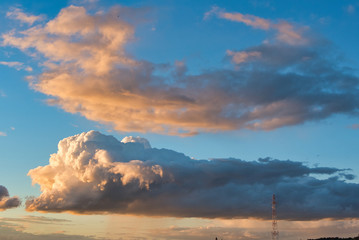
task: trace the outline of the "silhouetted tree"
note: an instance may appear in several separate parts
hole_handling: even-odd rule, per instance
[[[347,238],[331,237],[325,238],[311,239],[307,239],[310,240],[359,240],[359,234],[357,237],[351,238],[352,237]]]

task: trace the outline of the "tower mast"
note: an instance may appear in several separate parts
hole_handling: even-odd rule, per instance
[[[278,240],[279,233],[277,223],[276,205],[276,201],[275,194],[273,194],[272,199],[272,240]]]

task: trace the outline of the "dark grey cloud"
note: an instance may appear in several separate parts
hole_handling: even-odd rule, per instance
[[[354,115],[358,114],[359,104],[358,89],[359,79],[352,70],[341,66],[343,59],[336,55],[332,45],[325,41],[316,40],[310,45],[301,45],[295,46],[276,43],[267,43],[239,51],[239,53],[257,53],[259,56],[240,63],[237,70],[214,70],[191,78],[197,84],[208,81],[207,88],[217,89],[225,100],[220,104],[222,108],[221,116],[227,116],[237,128],[263,129],[268,130],[289,125],[299,124],[309,121],[325,119],[335,114],[345,114]]]
[[[0,185],[0,211],[6,210],[6,209],[18,207],[21,203],[20,199],[19,198],[15,196],[16,197],[10,197],[9,194],[8,190],[4,186]]]
[[[173,150],[152,148],[146,139],[126,137],[121,143],[113,137],[93,131],[85,133],[66,138],[59,142],[59,151],[51,156],[49,165],[30,170],[29,174],[33,181],[41,186],[42,194],[38,197],[27,201],[26,206],[28,211],[43,211],[58,212],[67,211],[85,214],[102,213],[116,213],[155,216],[193,217],[212,218],[256,218],[267,219],[271,218],[271,197],[274,192],[278,199],[278,215],[279,219],[306,220],[329,218],[339,219],[346,218],[358,218],[359,202],[359,184],[347,182],[355,177],[341,169],[326,167],[310,167],[300,162],[263,158],[256,161],[247,161],[232,158],[228,159],[195,160]]]

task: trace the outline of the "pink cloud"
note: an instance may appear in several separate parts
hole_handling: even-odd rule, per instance
[[[24,66],[24,64],[20,62],[12,61],[0,61],[0,65],[2,65],[14,68],[19,71],[20,70],[27,70],[25,71],[31,72],[33,69],[32,68],[28,66]]]
[[[12,46],[43,60],[40,64],[44,71],[37,76],[33,75],[25,77],[33,89],[49,96],[48,103],[60,107],[68,112],[80,114],[88,119],[109,125],[112,129],[123,132],[153,132],[173,135],[190,136],[202,131],[211,132],[248,128],[269,130],[285,126],[326,118],[336,113],[350,114],[356,111],[357,94],[350,94],[350,100],[341,96],[357,88],[357,82],[352,80],[355,76],[337,70],[341,68],[326,49],[316,46],[310,42],[302,45],[306,40],[296,26],[284,21],[275,22],[250,15],[231,13],[225,14],[224,10],[214,9],[204,17],[208,18],[213,14],[268,31],[272,30],[276,32],[276,41],[266,43],[239,51],[228,50],[227,54],[236,65],[251,62],[251,68],[243,68],[207,70],[195,75],[189,75],[185,61],[177,61],[172,64],[159,64],[137,59],[126,52],[126,46],[134,39],[135,27],[123,19],[134,15],[139,23],[143,9],[115,7],[91,14],[84,7],[70,6],[61,10],[57,16],[44,24],[38,24],[28,29],[8,32],[2,35],[2,45]],[[317,75],[329,64],[334,67],[314,79],[313,75]],[[340,95],[331,93],[337,92],[338,86],[344,86]],[[338,76],[335,81],[328,81],[330,75]],[[24,66],[13,61],[12,66]],[[347,84],[337,84],[338,80]],[[320,108],[313,110],[319,104]]]
[[[235,51],[227,50],[227,55],[232,57],[232,59],[233,63],[238,64],[240,64],[254,58],[260,57],[261,56],[261,52],[255,51]]]
[[[266,19],[258,17],[254,15],[247,14],[243,14],[238,12],[227,12],[224,10],[214,6],[211,10],[205,13],[204,18],[207,19],[211,16],[215,15],[220,18],[236,22],[240,22],[245,24],[251,27],[268,31],[269,30],[273,30],[277,32],[276,37],[277,40],[291,45],[298,45],[303,44],[307,42],[306,38],[302,36],[302,34],[305,28],[298,28],[286,21],[282,20],[277,23],[271,20]]]
[[[33,23],[42,19],[42,16],[37,16],[24,13],[20,8],[13,8],[12,10],[6,13],[6,15],[8,18],[15,19],[27,24],[32,25]]]
[[[221,18],[233,21],[245,23],[245,24],[254,28],[263,29],[263,30],[267,30],[271,28],[271,24],[270,21],[267,20],[253,15],[247,14],[235,13],[223,12],[219,12],[218,16]]]

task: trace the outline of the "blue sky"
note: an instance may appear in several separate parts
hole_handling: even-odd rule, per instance
[[[92,130],[121,139],[126,136],[140,136],[148,140],[153,148],[167,148],[197,159],[233,158],[251,162],[267,157],[277,160],[303,163],[314,172],[316,167],[347,169],[344,173],[359,176],[357,140],[359,136],[358,103],[358,74],[359,4],[355,1],[299,1],[252,1],[59,1],[55,3],[47,1],[18,1],[1,3],[0,28],[2,45],[0,49],[0,163],[0,184],[7,188],[11,196],[19,196],[25,203],[27,195],[37,197],[43,192],[38,185],[32,186],[29,170],[48,165],[50,154],[57,153],[59,140]],[[155,220],[143,211],[145,218],[141,232],[148,239],[167,238],[180,239],[176,227],[188,229],[184,234],[190,239],[212,236],[213,232],[227,230],[233,232],[226,240],[242,234],[247,239],[254,237],[261,239],[271,228],[265,220],[248,220],[239,230],[234,227],[240,220],[196,216],[194,220],[185,216],[178,219],[170,213]],[[97,224],[100,233],[90,232],[94,237],[117,238],[104,234],[105,230],[116,233],[113,220],[124,224],[138,221],[136,213],[126,211],[116,215],[103,214],[78,216],[65,213],[52,213],[26,212],[25,206],[0,212],[0,226],[10,233],[6,224],[15,223],[24,234],[52,234],[53,220],[47,230],[41,230],[41,223],[21,220],[26,216],[65,219],[84,226],[81,233],[68,226],[60,226],[69,240],[72,235],[85,235],[85,229]],[[114,47],[96,39],[97,32],[77,34],[89,24],[81,19],[72,23],[77,29],[74,35],[57,21],[50,30],[46,24],[59,18],[59,11],[74,11],[65,16],[72,16],[86,9],[86,16],[110,16],[110,9],[116,5],[121,5],[118,15],[119,27],[112,18],[102,18],[99,29],[114,28],[100,37],[107,36],[118,44]],[[282,225],[294,226],[295,232],[285,232],[289,238],[308,237],[296,223],[289,221]],[[350,224],[342,220],[330,221],[336,235],[345,235],[341,227]],[[85,49],[93,58],[66,50],[72,42]],[[165,224],[170,227],[157,236],[150,231],[151,221],[155,221],[153,229]],[[326,220],[319,220],[317,230],[312,230],[312,235],[321,236],[325,230]],[[259,221],[264,227],[256,236],[254,230],[246,227],[256,224],[250,221]],[[336,183],[359,184],[357,178],[339,178]],[[43,39],[31,31],[27,36],[23,31],[33,27],[40,29]],[[157,114],[137,115],[128,112],[140,112],[148,107]],[[36,17],[34,22],[21,18],[19,13]],[[350,215],[352,227],[358,226],[357,216]],[[69,80],[59,81],[62,73],[68,74]],[[256,79],[251,77],[262,71],[267,74]],[[55,99],[56,106],[47,103],[49,98]],[[332,176],[314,175],[319,179],[327,179]],[[241,76],[249,82],[242,88]],[[208,231],[195,232],[202,227],[208,227]],[[117,38],[116,32],[125,34],[124,38]],[[100,52],[106,55],[96,62]],[[100,61],[108,61],[104,68]],[[187,132],[193,136],[181,136]],[[57,46],[55,41],[64,42]],[[308,225],[314,222],[302,221]],[[128,239],[139,237],[130,235]]]

